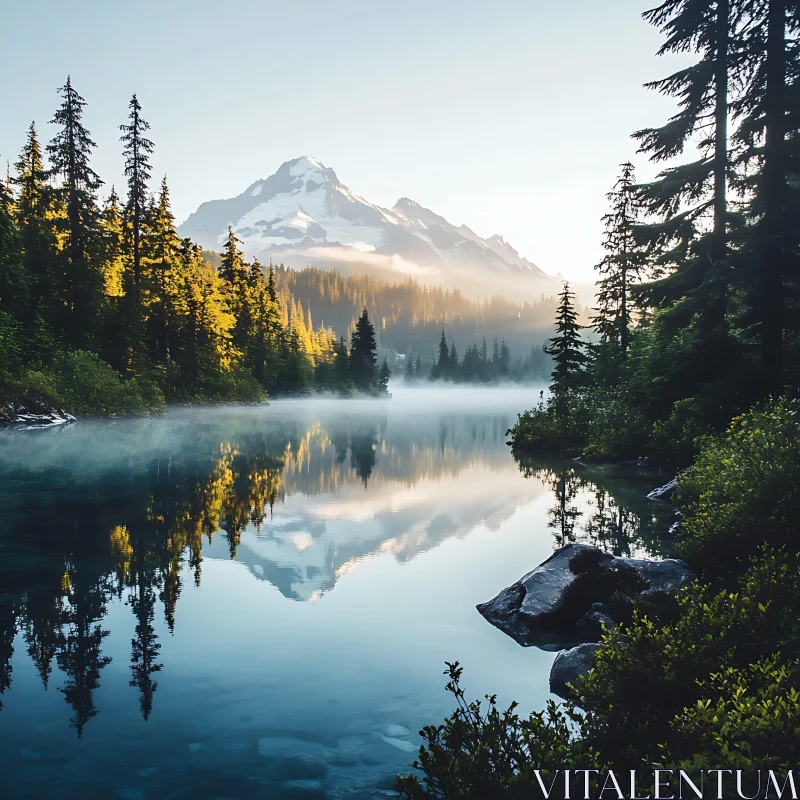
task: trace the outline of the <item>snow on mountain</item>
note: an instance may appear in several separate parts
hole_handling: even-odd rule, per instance
[[[203,203],[180,227],[180,235],[190,237],[207,249],[220,250],[230,225],[247,255],[300,267],[310,263],[323,267],[337,267],[346,271],[389,271],[414,274],[428,281],[473,286],[480,294],[498,290],[497,280],[508,282],[525,295],[556,291],[559,282],[519,254],[498,234],[484,240],[465,225],[457,226],[408,198],[401,198],[391,210],[380,207],[355,194],[337,178],[335,171],[307,155],[284,163],[271,177],[254,182],[237,197]]]

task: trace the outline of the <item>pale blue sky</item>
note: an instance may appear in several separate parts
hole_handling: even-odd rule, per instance
[[[233,196],[292,157],[311,154],[333,168],[345,185],[372,202],[389,207],[404,195],[485,236],[498,233],[545,270],[586,281],[600,255],[601,215],[619,163],[631,157],[644,178],[654,172],[636,153],[629,133],[642,126],[661,124],[671,112],[672,103],[641,87],[642,82],[665,75],[676,63],[654,57],[661,37],[639,17],[656,0],[450,0],[386,2],[358,0],[283,2],[264,0],[139,0],[135,4],[104,0],[26,0],[3,8],[4,63],[12,65],[0,87],[0,157],[14,161],[33,118],[46,138],[52,135],[48,123],[58,102],[55,90],[68,74],[89,103],[85,120],[98,144],[94,166],[108,184],[122,184],[117,125],[125,121],[130,94],[137,92],[155,144],[154,175],[168,174],[176,216],[180,222],[204,200]]]

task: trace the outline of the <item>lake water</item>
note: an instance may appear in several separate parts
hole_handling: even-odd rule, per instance
[[[266,407],[172,410],[157,418],[79,423],[66,429],[0,434],[0,796],[11,799],[158,798],[362,798],[387,796],[394,776],[414,760],[420,726],[439,722],[454,706],[443,686],[444,661],[461,660],[468,696],[497,693],[501,704],[516,699],[524,710],[540,709],[548,698],[548,672],[555,654],[520,646],[483,620],[474,607],[532,569],[564,541],[591,541],[620,553],[668,554],[670,511],[643,496],[662,479],[632,468],[584,466],[559,459],[513,460],[505,431],[539,392],[520,390],[398,390],[388,401],[279,400]]]

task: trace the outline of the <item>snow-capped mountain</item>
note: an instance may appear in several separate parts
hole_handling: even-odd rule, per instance
[[[307,156],[285,162],[271,177],[257,181],[235,198],[205,202],[180,226],[180,232],[208,249],[219,250],[231,225],[247,255],[300,267],[310,264],[352,271],[390,272],[414,275],[424,281],[450,284],[477,290],[478,294],[494,293],[507,283],[517,296],[554,292],[559,282],[519,255],[499,234],[484,240],[465,225],[457,226],[408,198],[401,198],[392,209],[380,208],[354,193],[339,180],[334,170]]]

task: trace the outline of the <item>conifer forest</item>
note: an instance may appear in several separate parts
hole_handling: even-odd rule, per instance
[[[800,0],[660,0],[552,3],[326,4],[207,3],[82,7],[42,0],[47,27],[26,4],[9,11],[8,62],[20,65],[0,94],[18,131],[0,120],[6,172],[0,181],[0,796],[14,800],[117,798],[124,800],[582,800],[670,798],[784,800],[800,789]],[[326,163],[340,159],[352,189]],[[307,145],[323,158],[290,156]]]

